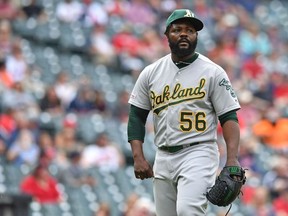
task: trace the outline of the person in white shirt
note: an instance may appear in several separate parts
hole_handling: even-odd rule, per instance
[[[82,4],[80,2],[73,0],[66,0],[58,3],[56,7],[56,16],[59,20],[63,22],[68,23],[74,22],[80,19],[80,18],[83,13],[84,8]]]
[[[97,137],[94,144],[91,144],[83,148],[81,164],[84,168],[97,167],[101,170],[104,171],[111,172],[115,171],[124,164],[124,157],[121,151],[117,147],[114,143],[112,143],[106,133],[100,133]]]

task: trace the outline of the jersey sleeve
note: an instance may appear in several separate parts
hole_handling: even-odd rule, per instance
[[[219,116],[233,110],[237,110],[241,108],[236,94],[228,77],[225,71],[224,70],[220,70],[220,71],[215,78],[213,85],[214,85],[213,88],[211,96],[212,103],[217,116]]]
[[[136,82],[131,94],[128,102],[133,105],[140,108],[147,110],[151,110],[151,103],[149,95],[149,85],[148,74],[148,70],[146,67],[140,74]]]

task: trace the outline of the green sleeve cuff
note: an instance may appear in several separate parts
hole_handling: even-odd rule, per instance
[[[219,120],[222,127],[226,121],[230,120],[234,121],[238,123],[238,119],[237,115],[236,110],[235,110],[228,112],[220,116],[219,115]]]
[[[132,140],[139,140],[144,142],[145,132],[145,126],[148,114],[149,114],[149,110],[145,110],[137,107],[133,105],[131,105],[130,108],[128,124],[127,130],[128,136],[128,142]]]

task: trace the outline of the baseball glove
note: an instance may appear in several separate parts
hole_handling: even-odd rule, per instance
[[[219,206],[226,206],[230,204],[234,201],[241,191],[242,186],[244,185],[246,180],[245,171],[243,168],[236,166],[225,166],[220,173],[216,180],[214,185],[211,188],[206,194],[207,199],[213,204]]]

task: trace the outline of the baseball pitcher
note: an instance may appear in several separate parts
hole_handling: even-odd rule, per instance
[[[168,40],[171,53],[163,57],[145,68],[140,74],[129,99],[131,105],[128,124],[128,138],[133,152],[135,177],[139,179],[153,178],[154,194],[157,216],[200,216],[206,214],[207,204],[211,197],[215,198],[218,194],[214,192],[208,194],[210,188],[214,185],[219,164],[219,151],[216,143],[217,137],[217,125],[219,120],[223,129],[223,135],[227,148],[227,156],[226,167],[229,167],[227,174],[229,181],[242,181],[243,173],[237,158],[240,135],[236,110],[240,110],[240,105],[226,73],[222,68],[201,54],[195,51],[197,45],[198,33],[203,27],[203,22],[195,17],[194,13],[188,9],[177,9],[167,18],[165,34]],[[153,168],[144,157],[142,145],[144,141],[146,120],[150,110],[153,114],[153,119],[155,135],[155,145],[158,147]],[[231,203],[235,197],[227,199],[227,195],[234,189],[230,189],[222,195]]]

